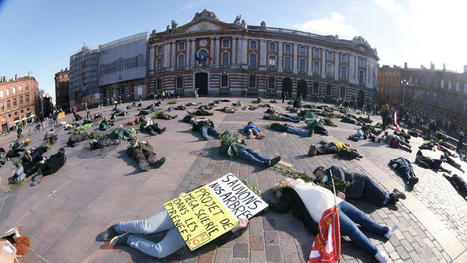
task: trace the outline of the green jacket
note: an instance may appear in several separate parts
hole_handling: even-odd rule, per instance
[[[222,141],[220,148],[220,150],[219,148],[221,154],[226,155],[232,157],[237,157],[239,152],[243,150],[249,149],[247,145],[242,143],[229,142],[227,141]]]

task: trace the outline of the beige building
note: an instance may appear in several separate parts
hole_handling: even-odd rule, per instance
[[[16,75],[13,79],[7,80],[5,76],[0,78],[0,118],[1,132],[4,133],[14,128],[18,124],[24,125],[27,123],[32,121],[34,116],[39,112],[40,103],[39,98],[38,82],[30,74],[27,76],[18,78]]]

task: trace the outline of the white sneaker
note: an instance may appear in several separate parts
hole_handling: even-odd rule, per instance
[[[385,252],[381,251],[378,251],[375,256],[375,258],[378,262],[382,263],[386,263],[388,260],[388,256]]]
[[[385,234],[383,235],[388,239],[390,239],[392,235],[393,235],[397,228],[397,224],[394,224],[393,226],[389,228],[388,232]]]

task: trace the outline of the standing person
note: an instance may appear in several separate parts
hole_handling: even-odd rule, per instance
[[[17,126],[17,138],[20,139],[22,138],[22,129],[20,125],[18,123]]]
[[[194,92],[195,100],[196,102],[198,100],[199,94],[199,90],[197,87]]]
[[[381,109],[382,125],[382,131],[385,131],[388,124],[389,110],[389,106],[386,102],[386,104],[382,105]]]
[[[312,182],[306,183],[301,179],[284,178],[276,187],[276,195],[279,199],[279,202],[267,201],[271,210],[279,213],[284,214],[291,210],[294,216],[305,224],[312,233],[318,235],[318,230],[316,224],[320,222],[322,215],[327,209],[332,208],[336,203],[339,212],[340,230],[342,235],[349,237],[353,244],[357,246],[373,257],[379,262],[384,263],[389,259],[388,255],[383,251],[378,250],[376,246],[372,244],[368,238],[362,233],[357,224],[367,231],[390,239],[398,227],[396,224],[390,227],[380,225],[375,222],[359,209],[339,197],[335,197],[333,193],[327,189],[316,185]]]
[[[465,134],[461,131],[460,131],[458,139],[457,147],[456,148],[456,152],[460,154],[461,154],[461,151],[463,147],[464,135]]]

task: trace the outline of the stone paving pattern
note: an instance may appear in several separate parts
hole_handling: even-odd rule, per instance
[[[168,133],[151,137],[139,135],[154,144],[158,155],[167,156],[167,163],[159,169],[139,174],[136,164],[125,155],[125,143],[101,152],[90,152],[86,141],[73,148],[66,147],[67,163],[57,174],[47,177],[36,187],[30,187],[28,182],[19,189],[8,193],[0,193],[0,234],[13,226],[21,225],[25,235],[31,238],[31,249],[49,262],[303,262],[307,259],[314,236],[290,214],[281,215],[271,212],[264,216],[251,219],[248,229],[242,236],[219,247],[208,246],[192,254],[185,248],[165,260],[150,258],[130,248],[111,250],[103,248],[102,243],[96,241],[96,235],[115,222],[149,217],[162,208],[163,203],[179,194],[211,181],[229,172],[233,173],[264,191],[275,185],[283,176],[273,168],[265,169],[234,159],[228,159],[218,154],[219,141],[215,140],[207,142],[191,132],[190,125],[175,120],[159,121],[160,126],[168,126]],[[377,222],[389,225],[397,223],[399,228],[390,240],[369,234],[370,239],[380,249],[385,250],[394,262],[467,262],[465,222],[467,215],[467,202],[458,195],[446,179],[440,175],[414,165],[415,172],[421,179],[413,191],[407,193],[408,197],[395,206],[378,209],[365,201],[352,202]],[[336,140],[345,141],[347,136],[355,132],[356,126],[335,121],[337,128],[328,127],[330,136],[313,135],[311,139],[264,129],[265,140],[246,140],[249,146],[268,157],[279,155],[297,169],[310,173],[318,166],[339,165],[351,171],[367,173],[386,189],[404,189],[403,181],[386,165],[390,159],[402,156],[414,161],[416,151],[409,153],[364,141],[352,144],[365,157],[360,160],[345,161],[331,155],[306,157],[309,145],[316,144],[321,140],[331,141]],[[270,122],[262,120],[263,108],[255,111],[240,111],[234,114],[216,112],[213,118],[219,130],[239,131],[249,119],[262,126]],[[341,262],[376,262],[343,237]],[[60,146],[64,145],[68,137],[64,131],[60,131],[59,141],[45,155],[54,154]],[[12,174],[13,166],[10,161],[0,172],[5,187],[6,178]],[[30,252],[23,257],[22,262],[41,262],[37,256]],[[34,145],[38,145],[46,130],[30,135]],[[15,135],[11,134],[0,139],[0,146],[5,147],[13,140]],[[423,142],[416,138],[411,140],[414,150]],[[137,111],[133,109],[127,118],[120,118],[117,125],[129,119]],[[284,105],[279,103],[276,108],[283,111]],[[179,103],[186,102],[191,99],[180,99]],[[253,99],[241,99],[247,104]],[[176,112],[182,118],[186,112]],[[433,156],[440,154],[423,151]],[[104,108],[107,115],[111,108]],[[157,235],[151,238],[155,240],[161,237]],[[203,98],[207,103],[212,98]]]

